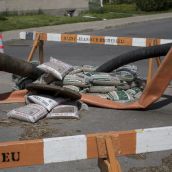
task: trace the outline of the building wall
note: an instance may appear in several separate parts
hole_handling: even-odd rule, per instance
[[[88,1],[90,0],[0,0],[0,12],[7,11],[33,11],[40,10],[51,11],[51,10],[58,13],[58,11],[63,11],[66,9],[72,9],[74,8],[80,10],[84,9],[88,9]]]

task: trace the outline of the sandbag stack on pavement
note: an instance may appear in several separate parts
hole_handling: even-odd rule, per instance
[[[97,67],[88,65],[78,66],[73,66],[51,57],[49,62],[42,64],[36,67],[44,72],[34,83],[52,86],[54,87],[68,89],[77,93],[81,93],[98,96],[107,99],[118,102],[126,103],[134,101],[140,97],[145,86],[145,82],[143,79],[139,78],[139,74],[137,72],[137,67],[134,65],[127,65],[119,68],[109,73],[100,72],[96,72]],[[44,94],[40,94],[38,91],[33,89],[26,97],[26,101],[27,105],[11,111],[8,114],[9,117],[31,122],[35,122],[44,117],[57,119],[62,118],[79,119],[79,107],[75,105],[68,104],[67,102],[71,101],[70,96],[66,97],[67,96],[63,97],[63,94],[59,96],[58,94],[50,95],[48,91],[45,91]],[[36,107],[39,106],[43,108],[41,115],[39,113],[33,112],[29,115],[33,116],[30,118],[28,113],[28,118],[22,116],[21,112],[25,111],[25,109],[32,108],[33,105],[37,106],[33,108],[33,111],[36,111]],[[19,84],[23,84],[16,81],[16,88],[22,88]],[[72,100],[73,102],[77,102],[77,100]],[[32,111],[32,109],[29,110]]]

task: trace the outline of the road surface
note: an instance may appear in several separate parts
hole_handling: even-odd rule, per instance
[[[171,107],[172,97],[169,93],[170,87],[162,100],[154,104],[148,109],[144,111],[127,111],[96,108],[97,107],[90,107],[88,112],[81,113],[81,120],[43,120],[34,125],[18,121],[6,119],[6,112],[15,107],[21,106],[20,104],[6,105],[0,105],[1,114],[0,119],[5,122],[0,123],[0,141],[22,140],[25,139],[40,138],[71,135],[93,133],[97,132],[114,131],[154,127],[171,126],[172,122],[172,105]],[[68,63],[75,65],[89,64],[90,65],[99,65],[107,60],[120,54],[136,48],[114,46],[92,45],[82,45],[47,42],[45,45],[45,52],[46,60],[48,60],[50,56],[60,59]],[[81,32],[84,34],[114,36],[146,37],[167,38],[172,38],[172,18],[148,22],[128,25],[116,28],[108,28],[104,30],[88,32]],[[172,151],[162,152],[150,153],[137,156],[123,157],[119,158],[124,172],[145,171],[159,171],[168,170],[168,165],[172,165]],[[97,160],[90,160],[84,161],[52,164],[43,166],[27,167],[0,170],[0,172],[53,172],[57,171],[70,172],[98,172],[99,170],[97,166]],[[10,55],[22,58],[26,58],[31,48],[31,41],[11,41],[5,43],[5,51]],[[11,75],[1,72],[0,75],[0,92],[7,91],[11,89],[12,84],[11,79]],[[144,77],[146,77],[147,61],[144,60],[136,63],[139,69],[140,74]]]

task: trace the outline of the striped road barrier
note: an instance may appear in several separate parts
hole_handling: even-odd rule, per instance
[[[70,43],[75,43],[94,44],[112,45],[131,46],[146,47],[148,46],[164,44],[168,43],[172,43],[172,39],[166,39],[148,38],[140,38],[122,37],[104,36],[83,35],[77,34],[69,34],[51,33],[41,33],[40,40],[47,41],[63,42]],[[20,39],[29,40],[35,40],[37,32],[20,32]]]
[[[47,164],[62,162],[90,159],[105,157],[107,156],[106,148],[102,141],[98,146],[97,138],[107,137],[110,136],[113,141],[113,149],[116,156],[119,156],[152,152],[168,150],[172,149],[172,127],[170,126],[168,127],[154,128],[134,130],[128,131],[116,132],[100,133],[96,134],[80,135],[64,137],[50,138],[35,140],[22,141],[8,142],[0,143],[0,168],[9,168],[23,166],[29,166]],[[101,147],[100,151],[98,151],[98,147]]]
[[[0,35],[0,53],[4,53],[3,38],[1,34]]]

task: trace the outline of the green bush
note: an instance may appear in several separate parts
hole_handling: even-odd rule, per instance
[[[168,4],[169,8],[172,8],[172,0],[168,0]]]
[[[112,0],[112,2],[117,4],[130,3],[134,3],[136,1],[134,0]]]
[[[0,15],[0,21],[3,21],[8,19],[4,16]]]
[[[164,10],[169,8],[169,4],[171,0],[136,0],[136,3],[137,7],[143,11],[157,11]]]

